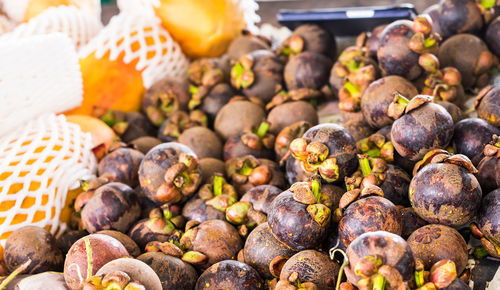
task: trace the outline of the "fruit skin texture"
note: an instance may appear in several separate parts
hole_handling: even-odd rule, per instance
[[[82,287],[84,282],[88,278],[88,274],[95,275],[101,267],[110,261],[120,258],[125,257],[129,255],[125,247],[117,240],[109,236],[100,234],[93,234],[82,238],[73,244],[66,256],[64,267],[64,277],[67,284],[70,289],[78,289]]]
[[[499,57],[500,57],[500,16],[499,16],[493,20],[489,25],[487,30],[486,33],[485,39],[491,51]]]
[[[488,194],[486,196],[483,200],[479,213],[478,226],[480,227],[481,231],[486,238],[493,243],[500,246],[500,214],[499,216],[500,208],[500,189],[496,189]],[[496,258],[500,256],[497,252]]]
[[[477,178],[481,186],[481,188],[484,193],[488,193],[500,187],[500,158],[492,157],[487,156],[480,161],[477,168],[478,170]]]
[[[144,154],[136,150],[128,148],[120,148],[109,153],[99,162],[98,171],[99,176],[105,175],[112,181],[122,183],[132,187],[139,185],[138,176],[138,171],[140,163],[144,157]]]
[[[198,290],[203,289],[248,289],[250,290],[265,289],[265,284],[263,279],[259,275],[255,269],[244,263],[231,260],[225,260],[213,265],[202,273],[199,278],[194,289]]]
[[[284,78],[288,90],[294,90],[302,88],[307,88],[315,90],[320,90],[324,85],[328,84],[330,70],[333,64],[329,58],[321,54],[307,51],[299,54],[291,59],[289,61],[286,65],[284,71]]]
[[[377,128],[381,128],[385,126],[390,125],[395,121],[387,115],[387,110],[394,98],[393,93],[396,91],[409,98],[412,98],[419,93],[413,84],[404,78],[399,76],[387,76],[371,83],[365,91],[362,97],[361,104],[361,109],[364,117],[370,126]]]
[[[500,127],[500,86],[496,86],[491,89],[485,96],[478,100],[476,98],[476,109],[479,118],[483,119],[489,122],[497,127]]]
[[[162,21],[162,25],[181,46],[182,51],[192,58],[205,57],[216,57],[224,53],[226,49],[234,38],[238,36],[245,27],[243,13],[239,8],[236,1],[228,0],[198,1],[189,0],[185,1],[165,0],[161,0],[159,6],[154,8],[156,14]]]
[[[170,256],[160,252],[148,252],[137,257],[137,259],[149,265],[153,269],[160,279],[163,289],[193,289],[198,277],[195,269],[189,264],[176,257]]]
[[[467,245],[464,239],[457,230],[447,226],[434,224],[430,224],[422,227],[414,231],[409,237],[407,241],[415,257],[421,259],[424,264],[425,269],[429,270],[436,263],[441,260],[446,259],[452,260],[456,264],[457,273],[462,273],[467,263],[468,258]]]
[[[282,131],[285,127],[289,126],[298,122],[305,121],[313,125],[318,125],[318,117],[317,113],[315,109],[310,103],[303,101],[294,101],[285,103],[274,108],[270,111],[268,115],[267,120],[271,125],[270,132],[276,135]]]
[[[483,150],[486,144],[490,142],[494,134],[500,135],[500,129],[479,118],[468,118],[456,123],[454,127],[454,133],[452,141],[455,154],[465,154],[472,161],[474,165],[477,165],[483,156]]]
[[[123,63],[123,57],[113,61],[109,60],[109,52],[101,58],[96,58],[95,54],[91,54],[85,58],[79,60],[83,79],[84,94],[82,103],[80,107],[72,110],[67,114],[100,115],[111,109],[125,111],[138,111],[141,107],[142,97],[145,91],[142,78],[141,72],[136,70],[136,60],[127,64]]]
[[[394,122],[391,131],[391,139],[396,150],[400,155],[414,161],[420,160],[427,152],[433,149],[442,148],[446,147],[450,141],[453,135],[453,120],[450,114],[441,106],[434,103],[426,103],[402,116]]]
[[[367,255],[380,255],[385,265],[391,266],[397,269],[402,276],[404,281],[408,281],[414,276],[415,262],[411,249],[406,241],[398,235],[382,231],[377,231],[375,232],[368,232],[361,235],[352,242],[348,247],[346,252],[349,259],[350,265],[344,269],[348,280],[348,281],[356,285],[360,277],[354,275],[354,266],[358,263],[360,259]]]
[[[291,257],[295,252],[279,241],[272,233],[267,223],[265,223],[260,225],[250,232],[245,244],[244,251],[244,258],[246,263],[256,269],[263,278],[272,279],[273,277],[269,269],[269,265],[274,258],[280,256],[287,257]]]
[[[244,130],[254,127],[258,127],[261,122],[265,120],[266,115],[264,110],[259,105],[244,101],[235,101],[227,104],[220,110],[215,119],[214,126],[215,131],[221,136],[224,141],[230,137],[238,134]]]
[[[140,216],[140,206],[138,197],[135,191],[127,185],[121,183],[113,182],[104,185],[98,188],[95,193],[86,204],[81,213],[83,226],[90,234],[102,230],[117,230],[121,232],[126,232],[130,227]]]
[[[472,219],[476,214],[479,209],[482,193],[479,183],[475,176],[462,167],[456,165],[443,163],[444,164],[433,164],[426,166],[417,173],[413,178],[410,184],[409,195],[412,206],[420,217],[430,223],[441,224],[454,227],[463,225]]]
[[[380,67],[385,75],[398,75],[410,80],[416,79],[421,74],[422,70],[418,63],[419,55],[408,48],[408,42],[413,35],[412,26],[412,22],[408,20],[398,20],[385,27],[380,37],[379,46],[377,53]]]
[[[314,283],[320,289],[335,289],[336,281],[339,269],[339,265],[325,254],[314,250],[304,250],[291,257],[285,264],[282,269],[280,276],[280,280],[284,280],[287,281],[289,276],[294,272],[298,272],[298,279],[301,283],[308,282]]]
[[[438,20],[442,33],[442,37],[446,38],[459,33],[478,33],[481,29],[483,25],[483,17],[475,1],[473,0],[445,0],[440,4]]]
[[[46,230],[42,228],[34,226],[25,226],[13,232],[6,241],[3,258],[10,271],[13,271],[29,259],[32,261],[28,267],[23,273],[32,274],[41,273],[47,271],[59,271],[62,267],[64,258],[60,250],[56,245],[56,242],[53,236]]]
[[[283,243],[293,250],[298,251],[313,248],[320,244],[325,236],[327,228],[319,225],[310,215],[307,210],[308,205],[295,201],[292,192],[288,190],[283,192],[277,197],[276,197],[271,205],[271,209],[268,215],[268,223],[274,235]]]
[[[401,216],[395,205],[387,199],[377,196],[373,196],[360,199],[347,207],[339,224],[339,235],[342,242],[346,248],[354,240],[363,233],[368,232],[380,231],[381,230],[401,235],[402,231],[402,223]]]

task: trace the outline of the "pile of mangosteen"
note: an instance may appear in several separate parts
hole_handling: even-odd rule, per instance
[[[43,229],[31,226],[18,229],[7,238],[0,270],[3,277],[0,288],[13,289],[189,289],[469,289],[475,284],[471,279],[471,259],[500,258],[500,87],[490,82],[500,71],[500,7],[498,1],[444,0],[413,20],[399,20],[361,34],[354,45],[337,52],[335,37],[316,24],[300,25],[276,48],[267,39],[247,33],[233,41],[224,57],[193,60],[184,78],[165,78],[144,93],[142,113],[110,111],[99,117],[120,136],[105,154],[101,154],[96,178],[81,181],[81,192],[73,202],[74,211],[67,231],[56,238]]]

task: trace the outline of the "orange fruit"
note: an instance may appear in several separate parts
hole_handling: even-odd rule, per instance
[[[233,0],[214,0],[210,1],[200,0],[160,0],[160,5],[154,8],[156,14],[162,21],[163,26],[179,44],[184,52],[190,57],[196,58],[201,57],[216,57],[222,55],[226,50],[232,40],[239,35],[246,25],[243,16],[243,12]]]

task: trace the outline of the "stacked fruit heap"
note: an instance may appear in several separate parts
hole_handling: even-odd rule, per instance
[[[140,60],[127,63],[126,52],[114,58],[111,53],[83,50],[81,62],[85,100],[73,113],[94,115],[67,117],[92,135],[97,163],[97,176],[81,181],[81,191],[72,202],[73,211],[66,232],[57,237],[41,227],[27,226],[16,229],[6,240],[0,271],[4,277],[1,287],[70,289],[451,289],[470,289],[471,269],[468,256],[500,258],[500,86],[493,81],[500,68],[500,5],[498,1],[444,0],[411,21],[402,19],[360,35],[354,45],[337,54],[334,37],[321,27],[309,23],[300,26],[276,49],[263,37],[247,33],[237,36],[219,37],[216,50],[196,51],[169,22],[167,5],[154,11],[192,60],[185,73],[175,65],[176,75],[153,79]],[[166,43],[165,38],[147,38],[139,45]],[[339,124],[319,121],[339,114]],[[109,38],[121,45],[120,35]]]

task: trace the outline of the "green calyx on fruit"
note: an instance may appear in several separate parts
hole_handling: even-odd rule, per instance
[[[306,171],[318,173],[326,182],[333,182],[337,180],[339,176],[339,169],[336,158],[332,157],[329,157],[329,150],[327,146],[320,142],[313,142],[309,143],[303,138],[296,138],[291,142],[289,147],[290,153],[294,158],[301,162],[301,164]]]
[[[231,69],[231,84],[237,89],[245,89],[249,87],[253,84],[255,80],[255,76],[252,70],[253,60],[247,56],[243,56]]]

